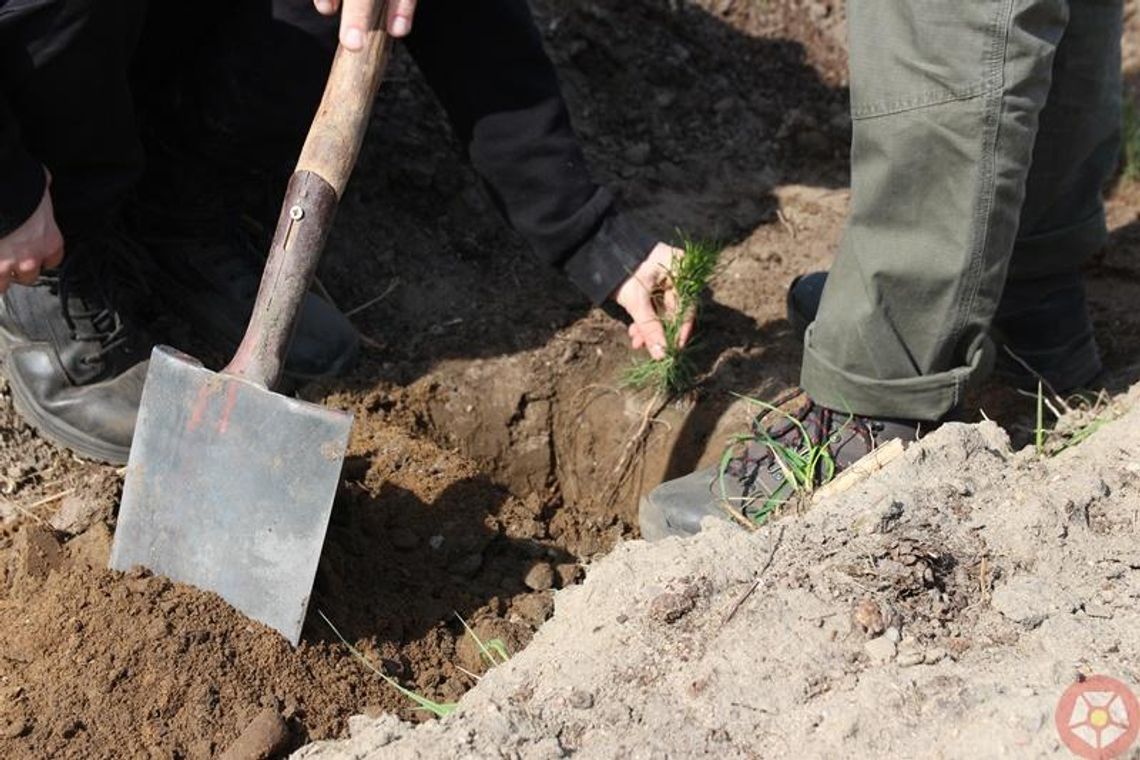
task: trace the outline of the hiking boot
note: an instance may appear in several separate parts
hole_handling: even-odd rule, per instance
[[[712,517],[752,524],[761,523],[780,509],[819,486],[831,481],[838,473],[891,440],[914,441],[933,426],[910,421],[874,419],[834,411],[815,404],[803,391],[796,391],[772,404],[773,409],[758,416],[753,422],[751,436],[723,458],[722,463],[661,484],[640,501],[639,513],[641,537],[652,542],[670,536],[690,536],[699,533],[703,519]]]
[[[1049,277],[1007,281],[992,326],[992,334],[998,348],[995,375],[1022,389],[1034,391],[1040,378],[1056,393],[1065,393],[1085,386],[1101,372],[1102,364],[1088,311],[1083,278],[1079,273],[1066,273]],[[802,337],[818,312],[827,275],[825,271],[796,277],[787,293],[787,316],[796,334]]]
[[[78,242],[72,245],[61,268],[44,272],[34,286],[12,285],[0,299],[0,348],[4,357],[4,369],[17,413],[46,438],[85,457],[113,464],[126,464],[145,377],[150,341],[132,328],[116,303],[114,252]]]

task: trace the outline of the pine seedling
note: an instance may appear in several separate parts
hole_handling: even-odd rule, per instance
[[[634,362],[624,374],[623,384],[638,389],[649,388],[667,395],[679,394],[689,389],[697,378],[691,355],[692,342],[683,347],[679,345],[681,329],[687,319],[697,313],[701,295],[716,268],[721,249],[710,242],[695,240],[681,234],[683,255],[675,256],[667,271],[667,278],[676,296],[676,306],[670,313],[659,307],[665,338],[665,356],[660,359],[643,358]]]
[[[1140,114],[1133,98],[1127,92],[1124,94],[1122,134],[1123,176],[1126,180],[1135,181],[1140,180]]]

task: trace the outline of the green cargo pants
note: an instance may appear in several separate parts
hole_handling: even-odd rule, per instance
[[[818,316],[806,335],[802,385],[823,406],[869,416],[937,420],[959,404],[967,385],[991,371],[995,350],[988,331],[1007,279],[1073,274],[1107,237],[1100,189],[1115,167],[1120,140],[1122,0],[848,0],[852,126],[852,210],[837,259],[828,278]]]

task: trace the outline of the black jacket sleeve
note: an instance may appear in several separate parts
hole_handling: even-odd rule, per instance
[[[570,120],[554,67],[545,52],[526,0],[422,0],[417,10],[413,34],[408,42],[413,57],[445,108],[460,140],[465,144],[472,162],[502,214],[530,245],[539,259],[562,270],[594,303],[603,303],[647,256],[655,241],[617,208],[613,194],[592,179]]]
[[[25,222],[37,208],[43,195],[46,179],[41,164],[26,152],[20,141],[19,127],[6,101],[0,95],[0,237],[5,236]]]

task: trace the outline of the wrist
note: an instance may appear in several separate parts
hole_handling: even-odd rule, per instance
[[[44,168],[41,164],[22,150],[18,149],[6,155],[0,154],[0,176],[3,180],[0,184],[0,237],[4,237],[22,225],[34,214],[40,203],[47,186],[47,180]]]

